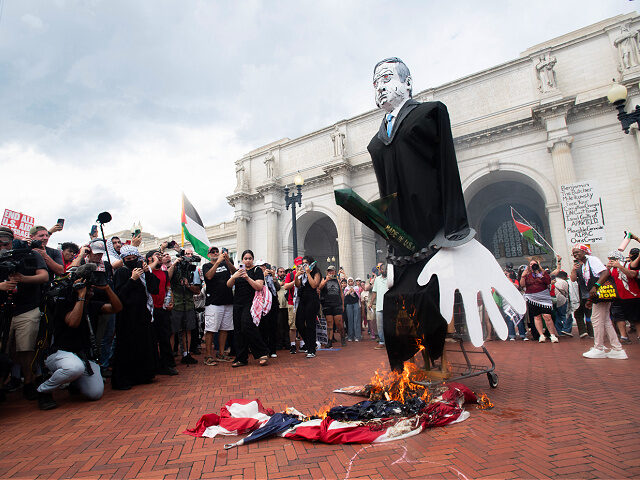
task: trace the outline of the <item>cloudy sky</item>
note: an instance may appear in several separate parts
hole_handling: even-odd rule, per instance
[[[108,231],[122,230],[141,220],[144,230],[160,236],[179,232],[180,194],[184,190],[207,225],[232,219],[233,212],[224,199],[235,187],[234,161],[252,149],[284,137],[292,138],[374,108],[370,71],[377,60],[390,56],[402,57],[411,69],[416,92],[518,57],[528,47],[604,19],[636,10],[636,2],[626,0],[526,1],[335,1],[59,0],[0,0],[0,209],[8,208],[33,215],[37,223],[52,226],[59,217],[66,218],[65,231],[53,240],[85,242],[89,228],[100,211],[109,210],[114,218]]]

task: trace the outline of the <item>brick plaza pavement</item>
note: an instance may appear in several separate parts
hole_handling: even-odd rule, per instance
[[[347,405],[362,399],[330,393],[336,387],[364,383],[385,360],[384,352],[373,350],[374,342],[350,343],[345,350],[321,353],[312,360],[283,351],[268,367],[260,368],[255,364],[234,370],[228,365],[209,367],[199,364],[193,367],[179,366],[180,376],[159,378],[154,384],[137,387],[129,391],[112,391],[108,386],[102,401],[87,403],[60,391],[55,395],[61,407],[44,413],[14,392],[0,408],[0,478],[127,478],[167,479],[218,478],[341,478],[640,478],[640,392],[637,387],[640,362],[640,345],[627,346],[629,361],[583,359],[580,354],[592,344],[586,339],[562,339],[559,344],[524,342],[490,342],[486,344],[496,360],[500,386],[490,391],[485,375],[464,381],[476,392],[486,391],[497,407],[487,412],[470,407],[471,417],[462,423],[427,431],[406,440],[380,445],[322,445],[276,438],[225,451],[222,444],[239,437],[195,438],[180,434],[186,428],[194,425],[202,414],[215,412],[231,398],[260,398],[265,405],[278,410],[291,405],[308,414],[332,400]]]

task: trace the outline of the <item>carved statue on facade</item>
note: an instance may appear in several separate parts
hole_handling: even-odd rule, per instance
[[[558,60],[548,52],[539,58],[539,61],[536,65],[536,70],[540,84],[539,88],[544,93],[557,89],[557,85],[556,74],[554,70],[554,67]]]
[[[621,69],[624,70],[640,65],[639,34],[638,30],[632,31],[630,29],[630,25],[621,26],[621,35],[614,40],[614,44],[617,48],[620,61]]]
[[[235,191],[237,192],[242,191],[245,189],[246,183],[245,166],[241,163],[236,163],[236,182],[237,182]]]
[[[339,129],[337,125],[336,125],[333,132],[331,133],[331,137],[333,144],[333,157],[340,158],[344,156],[345,148],[345,135]]]
[[[268,152],[264,160],[264,163],[266,168],[267,180],[271,180],[275,179],[275,158],[272,152]]]

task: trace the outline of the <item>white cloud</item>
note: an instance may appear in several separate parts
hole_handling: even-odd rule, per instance
[[[44,24],[42,20],[38,17],[32,14],[26,14],[21,17],[22,22],[34,30],[41,30],[44,28]]]

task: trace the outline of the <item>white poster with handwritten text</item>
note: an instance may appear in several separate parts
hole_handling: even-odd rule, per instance
[[[561,202],[565,225],[565,229],[568,245],[572,247],[578,244],[593,244],[605,242],[604,221],[601,198],[593,181],[584,181],[577,183],[569,184],[560,186]]]

